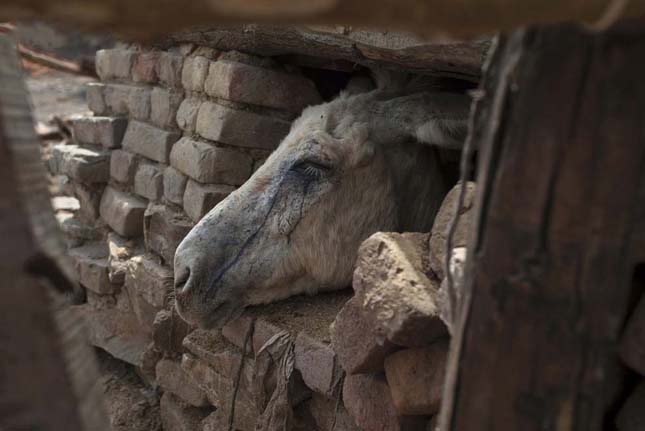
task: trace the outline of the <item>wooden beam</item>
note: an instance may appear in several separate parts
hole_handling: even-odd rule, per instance
[[[519,30],[500,43],[484,80],[485,99],[477,106],[472,134],[482,149],[478,183],[477,220],[468,259],[466,299],[454,341],[442,414],[442,430],[478,431],[601,430],[618,383],[615,371],[618,336],[627,314],[634,265],[642,256],[635,231],[639,231],[645,203],[645,86],[639,84],[645,74],[645,32],[642,27],[622,26],[604,34],[592,34],[568,25]]]
[[[133,1],[129,0],[61,0],[54,2],[47,0],[4,0],[0,5],[0,21],[23,20],[38,18],[69,24],[92,31],[116,32],[138,38],[149,38],[154,35],[165,34],[192,26],[243,23],[274,23],[347,24],[388,29],[403,29],[428,35],[447,34],[462,36],[491,33],[500,30],[509,29],[532,23],[550,23],[568,21],[596,22],[606,15],[608,10],[618,9],[618,16],[639,17],[645,13],[645,0],[519,0],[465,0],[457,2],[453,0],[384,0],[374,3],[357,0],[195,0],[187,2],[144,0]]]
[[[50,202],[43,164],[16,52],[15,41],[7,35],[0,34],[0,147],[0,236],[4,244],[0,248],[0,362],[0,430],[91,430],[102,431],[108,429],[98,385],[98,374],[91,351],[84,341],[83,324],[68,307],[63,309],[61,295],[55,291],[69,291],[71,270]]]

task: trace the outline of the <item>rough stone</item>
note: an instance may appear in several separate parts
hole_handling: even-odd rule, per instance
[[[177,112],[176,121],[178,126],[183,130],[192,134],[195,130],[197,117],[199,109],[201,105],[202,101],[196,98],[185,98],[181,103]]]
[[[74,247],[79,246],[88,241],[101,239],[102,231],[93,226],[89,226],[77,217],[70,213],[66,212],[59,212],[56,216],[60,228],[64,235],[66,242],[69,247]]]
[[[164,391],[171,392],[184,402],[196,407],[205,407],[210,405],[203,391],[197,385],[193,383],[182,368],[180,362],[176,362],[168,359],[163,359],[156,363],[156,374],[158,383]]]
[[[125,285],[132,305],[138,320],[146,330],[152,331],[155,318],[158,312],[162,310],[166,304],[166,298],[173,288],[173,275],[171,270],[159,264],[153,256],[148,254],[144,255],[135,256],[128,261],[129,270],[126,274]]]
[[[192,228],[193,224],[184,214],[165,205],[159,205],[151,204],[146,211],[144,218],[144,234],[146,247],[161,256],[166,264],[172,266],[174,261],[175,250],[179,244]]]
[[[104,94],[105,84],[96,82],[92,82],[85,85],[86,92],[86,98],[87,104],[89,108],[94,114],[99,115],[106,115],[108,112],[108,107],[106,103],[104,98]]]
[[[429,418],[421,416],[399,416],[396,410],[390,394],[390,390],[385,379],[382,375],[359,374],[346,376],[343,387],[343,401],[346,409],[357,425],[363,430],[394,431],[425,431]]]
[[[98,185],[88,185],[77,183],[74,186],[74,194],[79,204],[79,209],[78,214],[81,219],[89,223],[95,222],[100,216],[100,203],[104,188],[102,184]]]
[[[123,118],[103,117],[95,117],[83,116],[85,117],[75,118],[72,122],[72,127],[76,142],[80,144],[99,145],[109,149],[119,148],[127,125],[127,119]]]
[[[165,131],[141,122],[135,121],[130,121],[123,140],[123,148],[127,150],[141,155],[152,160],[163,163],[168,163],[170,151],[173,144],[180,136],[175,132]]]
[[[166,86],[172,88],[177,88],[181,86],[182,76],[182,68],[184,59],[181,55],[168,52],[161,52],[157,64],[156,72],[160,82]]]
[[[52,147],[49,162],[51,172],[57,174],[64,174],[75,181],[88,184],[97,183],[106,183],[109,178],[110,153],[105,150],[74,145],[57,144]]]
[[[182,367],[193,381],[202,388],[210,402],[217,407],[227,415],[230,410],[226,407],[230,405],[234,386],[233,381],[219,374],[212,368],[189,354],[182,355]],[[255,396],[240,385],[237,393],[235,413],[235,424],[236,428],[244,431],[250,431],[254,430],[256,421],[261,412],[259,407],[255,404]]]
[[[157,81],[156,66],[159,55],[159,51],[151,51],[147,52],[143,52],[137,53],[131,70],[133,81],[137,83],[147,83],[152,84]]]
[[[194,56],[188,58],[185,60],[182,72],[182,83],[184,88],[189,91],[202,92],[204,89],[204,83],[208,73],[210,63],[210,60],[201,56]]]
[[[136,53],[132,51],[120,49],[103,49],[96,52],[96,71],[101,80],[106,81],[117,79],[127,80],[130,76],[132,65],[134,61]]]
[[[80,247],[69,249],[69,256],[73,259],[79,283],[86,288],[100,295],[110,295],[115,293],[117,286],[111,283],[108,276],[108,250],[104,243],[91,243]]]
[[[138,159],[135,154],[121,150],[116,150],[111,153],[110,166],[110,177],[118,183],[125,184],[130,184],[134,182],[134,176],[137,169]]]
[[[234,185],[243,184],[250,176],[253,162],[250,156],[234,149],[217,147],[207,143],[184,137],[175,144],[170,155],[170,162],[173,167],[192,178],[202,183],[216,183]]]
[[[133,87],[126,88],[128,94],[127,103],[127,108],[131,118],[142,121],[147,121],[151,116],[152,107],[151,92],[150,88],[146,87]]]
[[[645,429],[645,381],[642,381],[629,396],[617,415],[616,422],[616,427],[617,431],[641,431]]]
[[[157,87],[152,90],[151,97],[151,113],[150,117],[153,124],[162,128],[176,128],[177,126],[176,118],[179,107],[184,97],[182,92],[172,91]]]
[[[411,347],[418,347],[431,344],[435,340],[447,334],[447,329],[440,316],[442,295],[440,295],[438,282],[429,278],[425,273],[428,266],[428,238],[427,234],[411,233],[401,234],[380,232],[371,236],[360,246],[353,281],[353,285],[357,298],[366,318],[374,325],[374,332],[381,340],[386,339],[396,344]]]
[[[182,344],[184,339],[194,328],[181,318],[174,307],[170,307],[170,309],[166,309],[159,311],[155,317],[153,324],[153,338],[156,348],[165,352],[169,352],[180,353],[184,351]]]
[[[187,184],[183,199],[184,209],[187,215],[196,223],[218,203],[228,196],[235,188],[227,185],[205,185],[189,180]]]
[[[334,321],[331,332],[332,346],[338,357],[339,363],[347,374],[376,373],[384,371],[384,357],[401,348],[385,339],[380,344],[372,330],[371,322],[364,317],[358,299],[354,298],[347,302]]]
[[[133,240],[124,238],[113,232],[111,232],[107,235],[108,257],[108,274],[111,283],[120,285],[124,284],[126,272],[128,271],[128,262],[130,258],[142,252],[141,246]]]
[[[95,310],[88,304],[73,307],[84,317],[87,324],[89,343],[106,351],[116,358],[136,366],[142,366],[142,357],[150,342],[150,335],[142,330],[135,316],[128,313],[124,313],[114,309],[104,310]]]
[[[430,266],[433,272],[442,280],[445,276],[445,264],[447,240],[449,230],[455,215],[455,209],[459,196],[460,184],[457,184],[446,196],[435,218],[430,237]],[[476,186],[474,182],[468,182],[466,186],[466,193],[464,203],[458,225],[453,238],[453,247],[466,247],[468,238],[473,221],[473,216],[474,201],[476,190]]]
[[[52,207],[55,212],[64,211],[75,212],[80,209],[80,203],[78,199],[74,197],[68,196],[56,196],[51,199]]]
[[[449,340],[441,340],[427,347],[402,350],[387,357],[385,361],[386,378],[391,391],[393,401],[397,411],[401,415],[433,415],[439,412],[449,345]]]
[[[316,340],[304,333],[300,333],[296,338],[295,347],[295,368],[299,370],[305,383],[311,390],[327,396],[332,396],[336,393],[338,385],[340,381],[341,370],[337,362],[336,355],[330,345]]]
[[[641,297],[638,304],[630,316],[621,338],[619,348],[619,355],[623,362],[643,376],[645,376],[645,295]]]
[[[100,207],[101,218],[116,232],[121,236],[130,237],[141,235],[143,232],[143,218],[145,210],[147,206],[146,202],[141,199],[119,191],[109,186],[104,191]]]
[[[212,410],[210,409],[202,409],[189,406],[182,402],[170,392],[165,392],[162,397],[160,404],[161,419],[164,431],[195,431],[201,429],[201,423]]]
[[[140,163],[137,168],[134,179],[134,192],[139,195],[151,201],[157,201],[163,196],[163,167],[159,167],[157,164],[149,163]]]
[[[253,318],[247,314],[243,314],[243,315],[229,322],[222,327],[221,333],[224,338],[234,345],[241,349],[244,348],[244,344],[248,330],[253,323]],[[255,349],[252,350],[255,354]]]
[[[250,112],[233,109],[211,102],[204,102],[199,109],[196,125],[197,133],[207,139],[226,144],[236,146],[253,148],[274,149],[289,132],[290,124],[282,120]]]
[[[326,397],[320,394],[313,393],[311,400],[307,402],[309,410],[315,421],[318,429],[322,431],[331,430],[334,423],[334,431],[361,431],[356,425],[342,404],[338,405],[338,410],[336,399]]]
[[[169,166],[164,170],[163,179],[163,184],[164,196],[166,200],[179,206],[183,206],[183,198],[185,191],[188,178],[173,167]]]
[[[322,100],[313,82],[303,76],[249,65],[237,62],[221,60],[210,64],[208,76],[204,85],[205,92],[211,96],[233,101],[281,109],[297,113],[307,106],[321,103]]]

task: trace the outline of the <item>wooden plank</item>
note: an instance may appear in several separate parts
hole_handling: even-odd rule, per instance
[[[0,249],[0,290],[3,296],[0,305],[0,430],[108,430],[107,423],[100,397],[97,375],[92,354],[82,338],[82,324],[74,315],[62,308],[61,295],[55,292],[70,290],[69,267],[50,203],[44,169],[15,49],[15,42],[7,35],[0,35],[0,236],[4,244]]]
[[[643,210],[645,183],[645,87],[638,84],[645,73],[645,32],[624,26],[605,34],[588,33],[569,25],[517,31],[501,43],[485,78],[484,91],[491,97],[478,107],[473,132],[482,149],[476,226],[468,260],[466,297],[453,347],[441,420],[443,430],[600,430],[617,387],[616,356],[619,335],[629,307],[632,274],[638,258],[635,231]]]

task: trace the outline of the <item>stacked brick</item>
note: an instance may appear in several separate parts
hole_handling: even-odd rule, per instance
[[[67,180],[66,190],[79,200],[79,209],[66,213],[63,228],[72,239],[70,253],[75,263],[78,280],[87,293],[87,303],[77,306],[88,322],[90,341],[116,358],[133,365],[143,381],[162,392],[160,407],[162,424],[167,431],[201,429],[227,417],[221,417],[230,398],[230,390],[240,353],[222,337],[218,345],[199,345],[199,333],[184,323],[172,309],[173,258],[176,247],[196,222],[251,175],[288,132],[291,122],[305,106],[321,102],[315,85],[297,71],[267,59],[195,46],[183,46],[166,51],[124,47],[97,52],[96,69],[101,81],[87,85],[87,103],[93,114],[72,118],[73,142],[54,146],[49,161],[50,171]],[[258,411],[243,390],[237,410],[241,429],[251,429]]]

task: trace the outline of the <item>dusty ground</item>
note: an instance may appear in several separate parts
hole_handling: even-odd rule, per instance
[[[115,359],[105,352],[99,351],[98,358],[101,371],[101,382],[103,386],[107,409],[113,431],[162,431],[159,409],[159,398],[155,391],[145,386],[136,373],[133,367]]]

